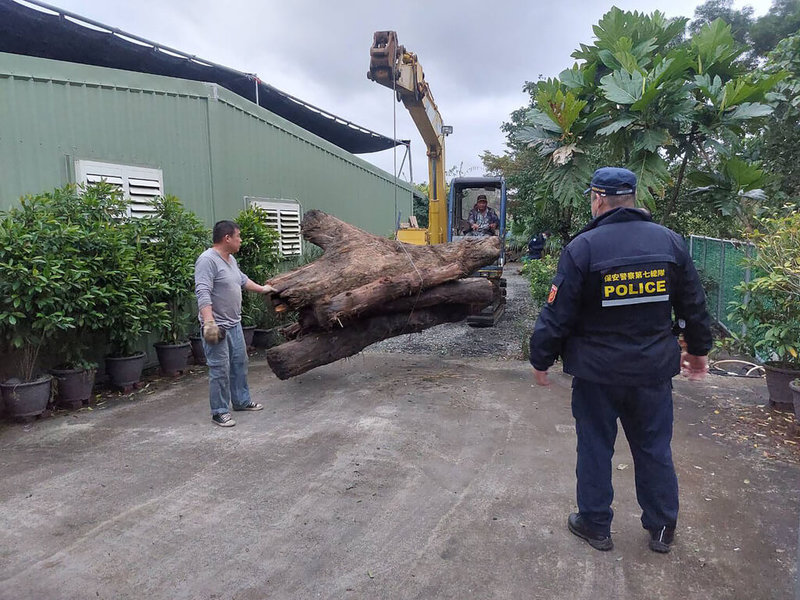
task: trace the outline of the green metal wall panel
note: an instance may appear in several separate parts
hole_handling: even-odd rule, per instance
[[[241,208],[244,196],[275,197],[299,201],[304,210],[319,208],[351,223],[376,233],[389,235],[395,227],[395,190],[397,190],[397,210],[409,215],[411,201],[410,189],[396,186],[388,174],[376,173],[375,167],[332,146],[323,140],[307,138],[308,134],[288,123],[275,123],[267,111],[256,109],[260,114],[255,114],[238,105],[238,99],[226,98],[211,106],[211,143],[214,171],[214,187],[217,206],[231,215]]]
[[[7,208],[22,195],[48,190],[74,180],[74,160],[84,159],[161,169],[164,175],[165,190],[179,196],[206,221],[211,219],[211,194],[207,121],[208,101],[206,97],[186,89],[171,90],[163,86],[145,86],[148,76],[0,53],[0,204],[0,208]]]
[[[372,232],[388,236],[394,229],[397,212],[411,213],[412,191],[408,183],[395,181],[391,175],[217,85],[0,53],[0,209],[8,208],[23,194],[46,191],[74,180],[74,160],[82,159],[162,169],[165,192],[174,194],[208,223],[234,216],[244,205],[244,196],[297,200],[305,211],[316,207]]]

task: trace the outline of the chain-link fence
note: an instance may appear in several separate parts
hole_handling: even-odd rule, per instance
[[[726,240],[692,235],[689,239],[689,250],[707,294],[709,312],[716,321],[729,331],[738,330],[742,327],[728,318],[728,302],[741,300],[740,295],[735,289],[740,283],[751,279],[750,269],[743,264],[743,259],[753,255],[754,247],[751,243],[734,240]]]

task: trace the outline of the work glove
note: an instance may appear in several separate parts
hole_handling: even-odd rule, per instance
[[[215,320],[212,319],[207,321],[203,325],[203,336],[206,342],[212,345],[216,344],[225,339],[225,331],[216,324]]]

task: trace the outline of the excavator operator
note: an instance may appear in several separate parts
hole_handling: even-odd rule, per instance
[[[500,222],[498,215],[492,208],[488,207],[488,202],[485,194],[480,194],[477,198],[476,203],[470,212],[468,218],[468,222],[470,226],[470,232],[466,235],[481,236],[496,235]]]

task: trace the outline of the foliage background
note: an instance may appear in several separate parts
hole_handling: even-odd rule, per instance
[[[588,201],[583,195],[594,170],[603,165],[627,166],[639,177],[638,201],[652,212],[653,219],[685,235],[693,234],[728,239],[757,239],[762,257],[798,251],[792,215],[800,209],[800,0],[775,0],[767,14],[756,19],[751,8],[734,9],[732,0],[709,0],[697,8],[693,18],[667,19],[661,12],[646,14],[611,8],[593,28],[594,38],[574,49],[573,60],[556,78],[525,82],[529,103],[513,112],[503,125],[509,151],[499,156],[485,151],[482,158],[486,174],[505,176],[509,187],[510,229],[513,241],[519,243],[548,228],[563,246],[590,220]],[[740,289],[742,300],[734,306],[737,318],[750,325],[749,347],[758,341],[763,354],[792,359],[800,326],[786,311],[798,299],[774,288],[775,278],[800,277],[763,260],[758,267],[767,278]],[[528,263],[523,270],[531,280],[533,292],[541,297],[543,269]]]

